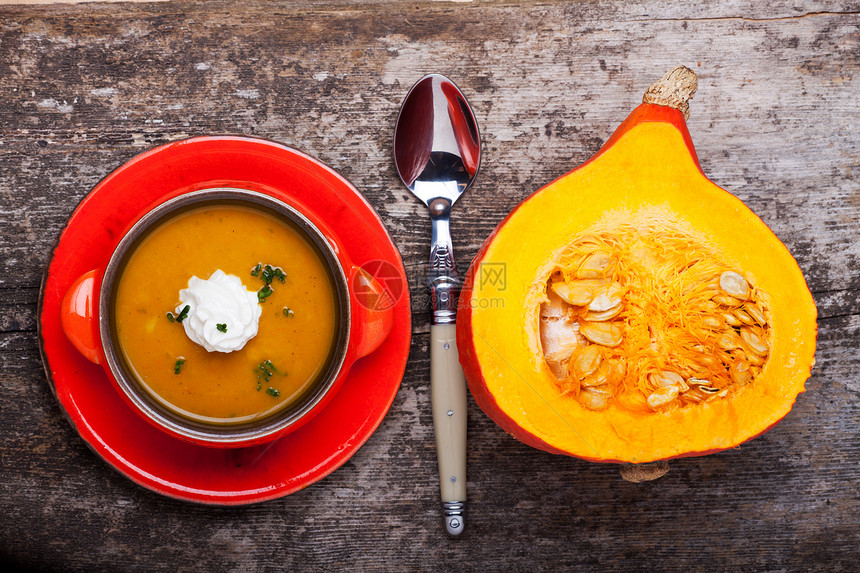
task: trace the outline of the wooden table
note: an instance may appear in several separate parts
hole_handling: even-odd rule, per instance
[[[0,6],[0,388],[0,560],[39,570],[123,571],[414,570],[855,570],[860,556],[860,357],[860,187],[860,4],[848,0],[753,3],[725,0],[682,6],[651,0],[606,4],[595,2],[268,2],[212,2]],[[680,62],[700,74],[689,124],[705,173],[757,212],[797,257],[820,309],[817,366],[792,412],[775,429],[733,451],[672,462],[668,476],[639,486],[620,480],[617,467],[544,454],[512,440],[470,401],[468,450],[470,511],[467,537],[451,542],[442,535],[429,392],[427,297],[415,296],[411,355],[401,389],[380,428],[349,462],[319,483],[280,500],[241,508],[212,508],[168,499],[132,484],[93,454],[65,419],[48,386],[38,350],[36,307],[42,273],[52,246],[76,204],[111,170],[147,148],[191,135],[228,132],[269,137],[313,154],[349,178],[377,209],[409,266],[421,268],[429,251],[429,222],[423,206],[404,191],[394,170],[391,148],[393,124],[406,89],[426,72],[442,72],[457,82],[473,104],[483,133],[484,161],[478,181],[455,207],[453,230],[457,260],[463,270],[491,230],[523,197],[590,157],[636,104],[649,83]],[[416,279],[412,295],[424,294]]]

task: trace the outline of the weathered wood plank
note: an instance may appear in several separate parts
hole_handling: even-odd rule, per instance
[[[860,446],[856,445],[860,423],[860,264],[858,172],[860,168],[860,4],[851,1],[752,3],[732,1],[678,5],[647,0],[621,3],[567,2],[382,3],[373,1],[277,3],[245,2],[0,6],[0,416],[0,560],[42,570],[337,570],[411,570],[640,569],[847,570],[860,558]],[[427,71],[443,72],[457,81],[476,109],[486,151],[480,178],[454,209],[455,252],[462,269],[505,213],[530,193],[588,158],[635,105],[648,83],[679,62],[694,67],[701,77],[689,124],[705,173],[751,206],[796,255],[820,308],[817,368],[791,414],[771,432],[731,452],[673,462],[671,472],[657,483],[634,485],[618,480],[617,468],[543,454],[511,440],[470,402],[469,489],[471,500],[468,537],[455,543],[441,538],[429,390],[428,305],[421,286],[429,242],[427,214],[400,186],[391,158],[392,125],[406,88]],[[348,177],[376,207],[409,265],[415,337],[403,386],[381,428],[347,464],[318,485],[278,501],[246,508],[216,509],[180,503],[145,491],[115,473],[89,451],[62,415],[44,379],[35,334],[37,291],[50,249],[78,201],[113,168],[151,146],[191,135],[234,131],[273,138],[315,155]]]

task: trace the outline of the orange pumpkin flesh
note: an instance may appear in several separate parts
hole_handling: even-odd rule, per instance
[[[634,111],[591,160],[528,197],[497,227],[474,259],[465,281],[457,323],[457,344],[469,387],[479,406],[506,431],[524,443],[549,452],[570,455],[594,461],[641,463],[671,458],[707,454],[735,446],[768,430],[788,413],[803,388],[814,361],[817,311],[802,274],[791,254],[760,219],[739,200],[709,181],[701,171],[682,112],[666,105],[645,102]],[[583,406],[573,392],[566,393],[545,359],[540,333],[540,307],[547,299],[547,282],[558,267],[559,255],[584,233],[618,224],[642,225],[644,220],[659,228],[684,229],[726,266],[739,272],[761,296],[768,311],[766,360],[752,381],[701,403],[675,403],[662,408],[631,408],[619,394],[598,410]],[[622,317],[613,319],[626,329],[631,327]],[[635,387],[635,381],[625,380],[626,387]]]

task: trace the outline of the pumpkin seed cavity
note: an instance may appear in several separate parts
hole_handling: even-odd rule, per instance
[[[636,226],[618,223],[604,231],[579,236],[564,250],[546,283],[546,301],[540,307],[540,336],[545,362],[555,377],[561,394],[578,400],[586,409],[601,410],[613,403],[628,410],[654,412],[690,406],[722,398],[738,388],[755,382],[768,358],[770,334],[766,293],[750,284],[740,271],[725,263],[704,241],[665,225]]]

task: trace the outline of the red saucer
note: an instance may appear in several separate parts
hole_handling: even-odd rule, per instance
[[[59,238],[41,285],[39,317],[40,344],[47,377],[64,413],[87,444],[110,465],[136,483],[167,496],[206,504],[235,505],[259,502],[282,497],[315,483],[345,463],[366,441],[381,423],[399,388],[408,357],[411,332],[410,304],[404,268],[399,254],[375,211],[353,186],[334,171],[310,157],[275,142],[239,136],[197,137],[171,143],[140,154],[105,178],[77,207]],[[102,368],[82,357],[66,338],[60,326],[60,301],[72,282],[84,272],[104,265],[121,232],[154,204],[182,192],[209,187],[239,187],[267,193],[298,207],[310,209],[326,222],[357,265],[388,268],[400,277],[379,277],[390,283],[403,285],[396,300],[394,324],[390,334],[379,350],[355,363],[345,383],[330,404],[305,426],[269,444],[245,448],[227,449],[198,446],[169,436],[146,422],[121,399]]]

